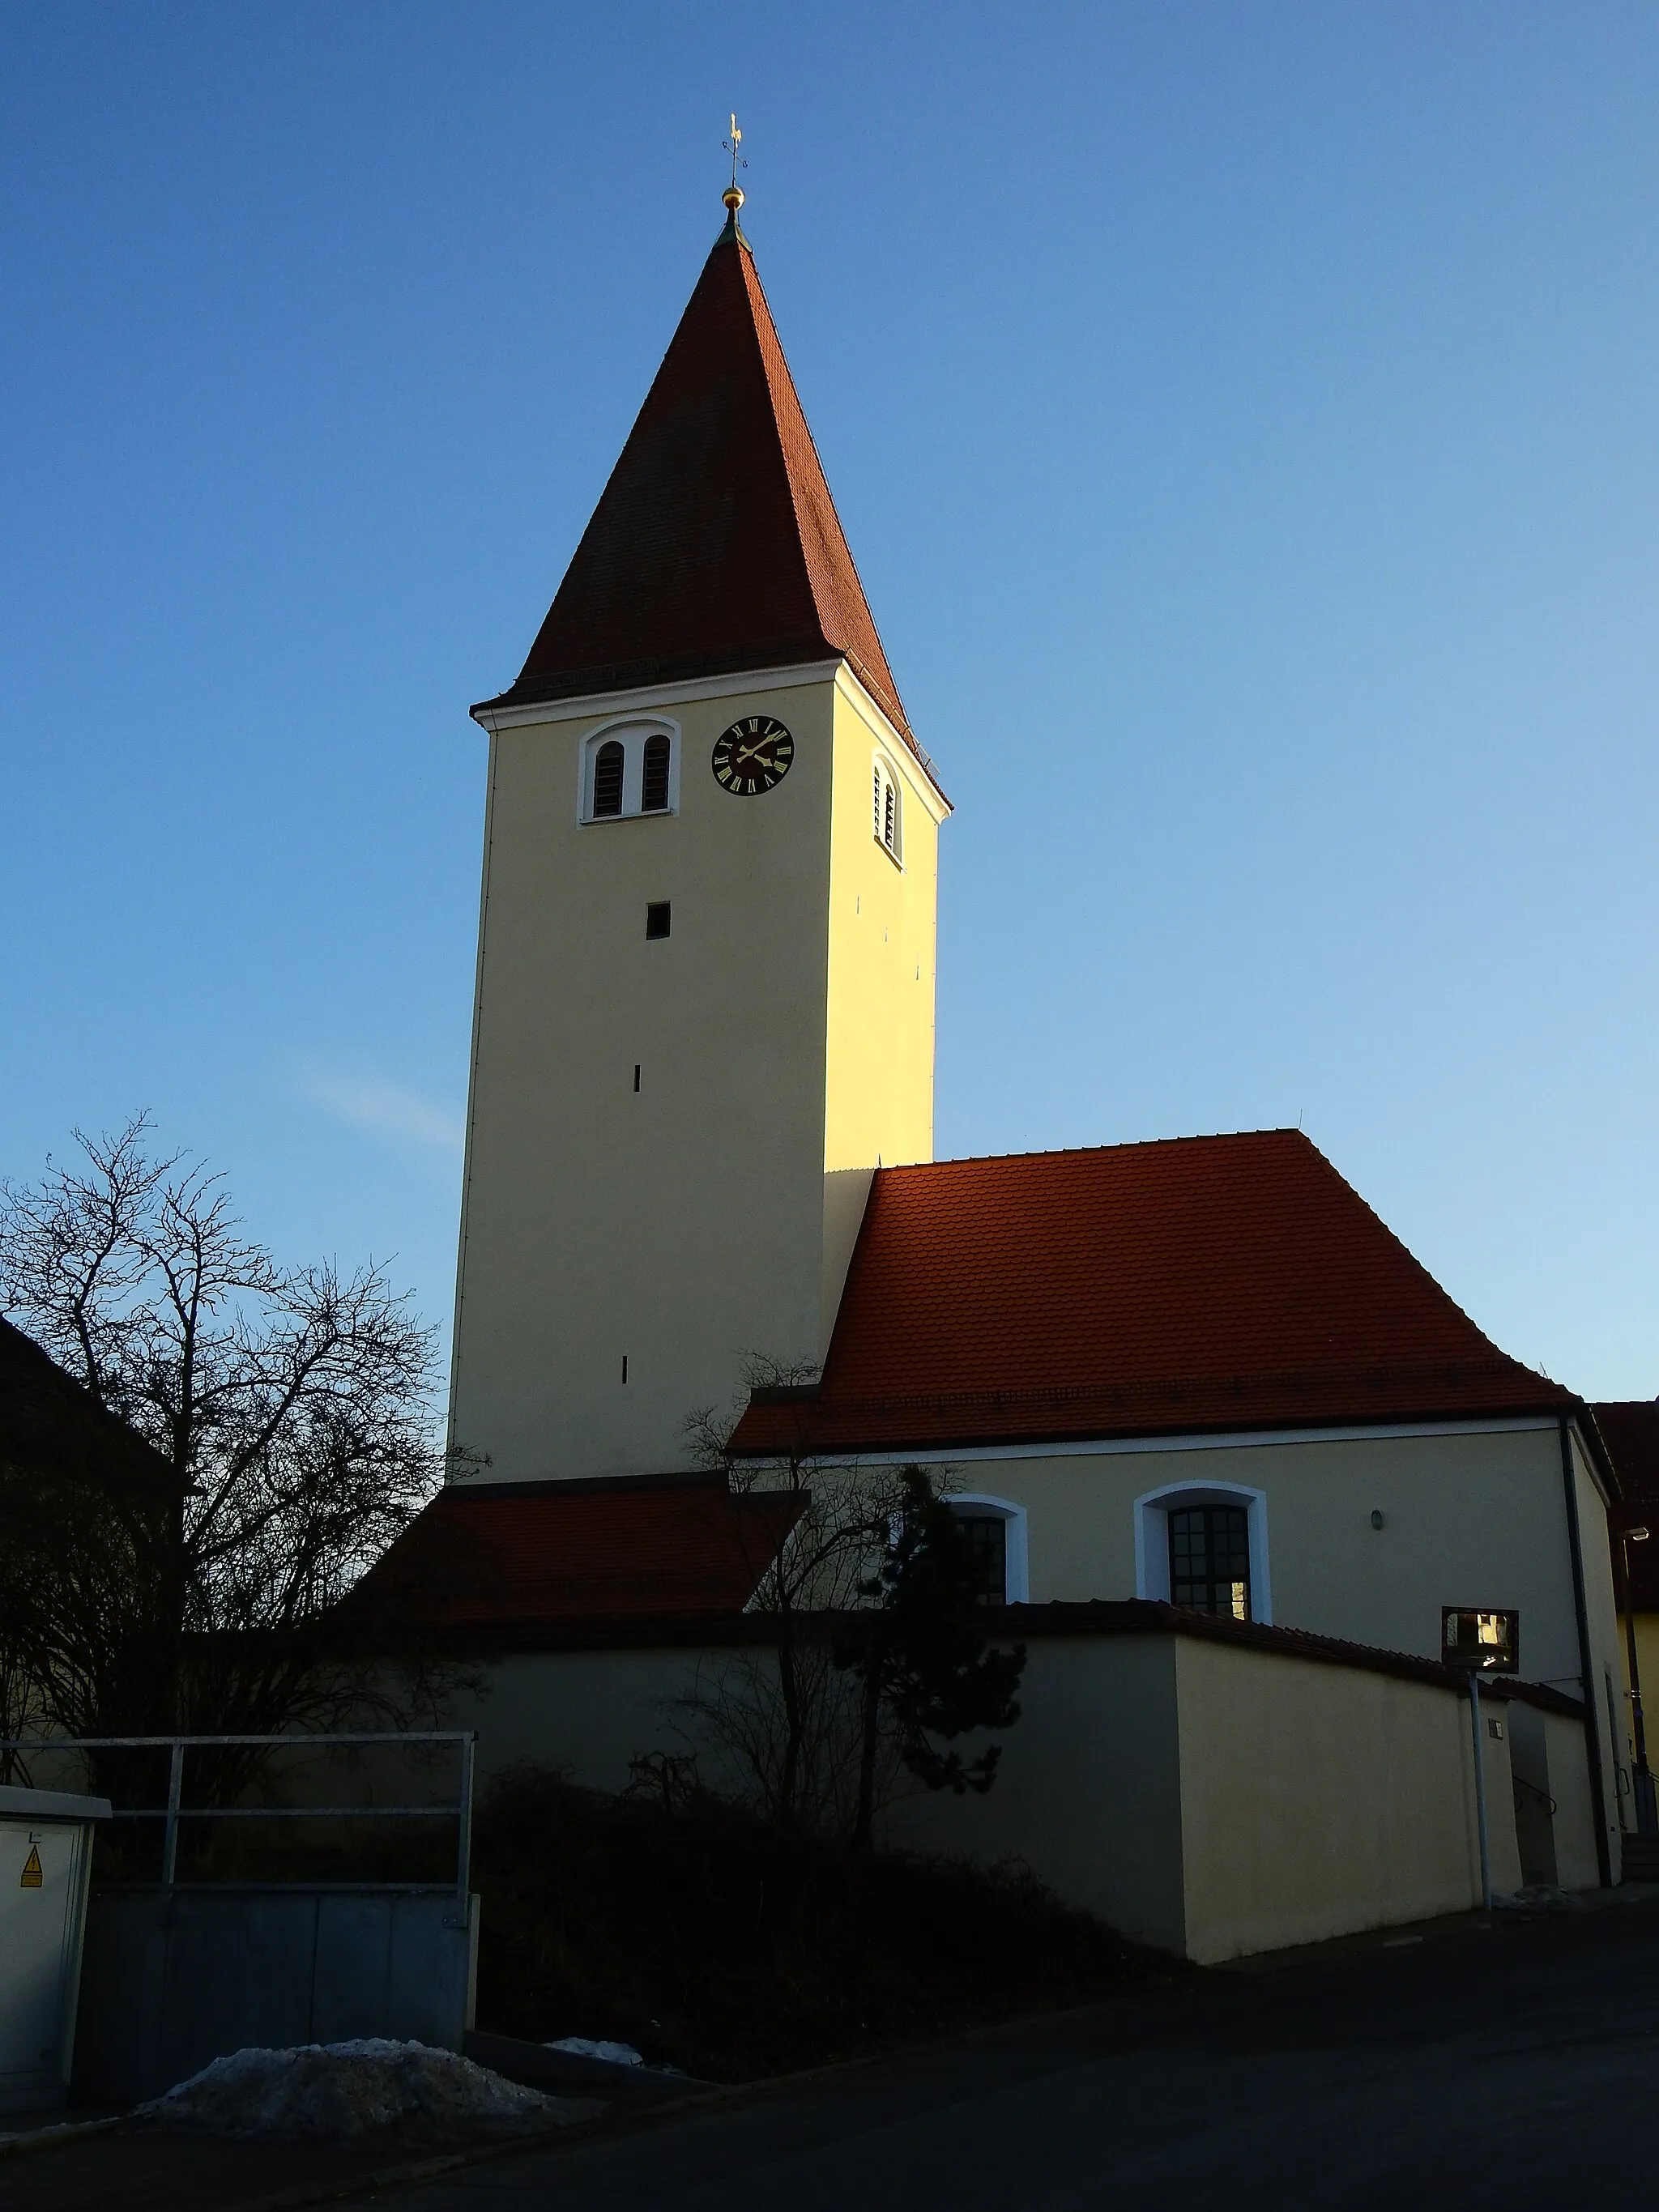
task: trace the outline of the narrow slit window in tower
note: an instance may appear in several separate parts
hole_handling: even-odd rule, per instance
[[[647,902],[645,934],[648,940],[667,939],[671,933],[671,902],[666,901]]]

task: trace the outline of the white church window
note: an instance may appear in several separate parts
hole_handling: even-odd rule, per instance
[[[1014,1604],[1029,1602],[1029,1585],[1025,1510],[1011,1501],[988,1495],[951,1493],[946,1500],[954,1516],[962,1522],[981,1580],[980,1596],[988,1604]]]
[[[678,796],[678,731],[675,726],[652,719],[611,723],[589,733],[580,747],[580,817],[585,823],[676,811]]]
[[[900,866],[902,861],[902,785],[890,764],[878,754],[872,767],[872,829],[876,840]]]
[[[1266,1623],[1273,1621],[1265,1492],[1242,1484],[1176,1483],[1141,1496],[1133,1504],[1137,1596]]]
[[[1234,1504],[1176,1505],[1168,1512],[1171,1602],[1183,1607],[1243,1620],[1251,1618],[1247,1508]]]

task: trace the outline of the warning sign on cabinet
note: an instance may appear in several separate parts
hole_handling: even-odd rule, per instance
[[[25,1888],[40,1888],[43,1884],[43,1875],[38,1845],[32,1844],[21,1872],[20,1886]]]

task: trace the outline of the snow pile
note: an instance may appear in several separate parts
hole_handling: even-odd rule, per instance
[[[194,2076],[138,2109],[138,2115],[164,2125],[240,2137],[274,2134],[342,2137],[397,2130],[403,2136],[443,2137],[526,2128],[575,2117],[580,2108],[518,2084],[450,2051],[408,2042],[375,2039],[283,2049],[248,2048],[216,2060]]]
[[[634,2047],[623,2042],[570,2037],[545,2044],[548,2049],[603,2061],[611,2063],[638,2068],[643,2065],[642,2054]]]

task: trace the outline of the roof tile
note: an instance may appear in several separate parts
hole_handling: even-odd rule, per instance
[[[474,710],[635,685],[843,656],[901,733],[915,744],[746,241],[731,223],[710,253],[664,360],[520,675],[508,691]]]
[[[1576,1403],[1571,1394],[1498,1352],[1299,1131],[1277,1131],[878,1170],[817,1392],[756,1395],[733,1442],[739,1455],[915,1449],[1545,1410]]]
[[[687,1620],[741,1611],[793,1516],[794,1501],[775,1496],[736,1498],[723,1482],[666,1478],[659,1482],[452,1485],[439,1494],[360,1583],[342,1610],[356,1627],[418,1624],[422,1630],[644,1618]]]

